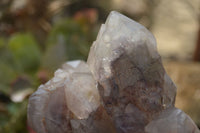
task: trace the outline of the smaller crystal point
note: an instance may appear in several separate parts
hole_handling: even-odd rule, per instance
[[[89,114],[94,111],[96,110],[100,103],[100,99],[98,91],[96,87],[95,81],[90,73],[73,73],[70,78],[71,79],[66,80],[65,92],[67,104],[68,108],[74,113],[76,117],[80,119],[84,119],[88,118]]]
[[[29,99],[28,112],[28,120],[30,125],[33,129],[39,133],[58,133],[71,132],[72,130],[70,123],[70,119],[76,118],[81,119],[86,119],[89,117],[90,113],[96,110],[100,103],[100,99],[98,91],[94,80],[90,72],[86,63],[82,61],[74,61],[72,62],[68,62],[64,64],[62,69],[58,69],[55,73],[53,78],[45,84],[40,86],[37,91],[33,93]]]

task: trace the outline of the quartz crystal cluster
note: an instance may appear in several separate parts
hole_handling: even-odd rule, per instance
[[[36,92],[32,94],[29,99],[28,112],[28,121],[30,126],[38,133],[200,133],[197,127],[191,119],[182,111],[174,107],[176,92],[176,88],[174,84],[166,73],[163,67],[160,56],[157,51],[156,41],[153,35],[144,27],[138,23],[117,12],[113,11],[110,14],[105,24],[102,25],[96,40],[91,47],[87,63],[83,61],[73,61],[65,63],[62,68],[57,70],[54,77],[45,84],[40,86]]]

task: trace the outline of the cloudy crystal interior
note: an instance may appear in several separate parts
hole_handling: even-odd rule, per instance
[[[157,51],[157,45],[154,36],[144,26],[117,12],[112,11],[105,22],[101,27],[96,40],[92,45],[87,62],[77,60],[68,62],[63,64],[62,68],[56,71],[54,77],[45,84],[40,86],[37,91],[30,96],[28,107],[28,121],[31,128],[38,133],[200,133],[200,131],[190,117],[181,110],[174,107],[176,92],[176,87],[166,72],[162,64],[161,58]]]

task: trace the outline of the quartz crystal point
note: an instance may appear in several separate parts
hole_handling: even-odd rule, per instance
[[[71,121],[69,120],[76,119],[81,119],[88,118],[89,114],[94,111],[98,107],[100,103],[100,99],[98,91],[96,87],[95,82],[88,68],[87,64],[82,61],[74,61],[64,64],[62,69],[58,69],[55,73],[54,78],[49,81],[44,85],[41,85],[35,93],[29,98],[28,113],[28,118],[30,126],[38,133],[68,133],[72,132]]]
[[[176,92],[176,88],[174,84],[166,73],[163,67],[160,56],[157,51],[156,41],[154,37],[145,27],[121,14],[113,11],[110,14],[105,24],[102,25],[96,40],[93,44],[90,51],[87,64],[82,61],[74,61],[65,63],[62,68],[57,70],[54,77],[44,85],[41,85],[35,93],[29,98],[28,113],[28,117],[29,125],[38,133],[200,133],[200,132],[190,117],[180,110],[174,107]]]

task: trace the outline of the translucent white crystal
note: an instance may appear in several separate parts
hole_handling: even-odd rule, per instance
[[[112,11],[108,17],[105,24],[103,25],[102,26],[98,35],[97,39],[93,44],[90,51],[88,59],[88,63],[93,74],[94,74],[94,78],[104,85],[105,77],[108,78],[112,76],[111,70],[110,66],[112,61],[116,59],[122,54],[126,52],[127,55],[133,56],[134,49],[135,50],[139,51],[137,52],[142,52],[144,48],[139,46],[145,44],[145,49],[146,49],[143,53],[147,56],[140,55],[142,56],[137,56],[138,59],[137,59],[140,64],[138,65],[145,65],[148,60],[148,58],[155,58],[159,56],[156,49],[156,42],[154,36],[144,27],[138,23],[119,13],[114,11]],[[112,88],[108,86],[106,87],[105,88],[105,95],[109,95],[109,89]],[[144,52],[148,52],[145,54]]]
[[[80,60],[74,60],[76,61],[71,61],[67,62],[64,64],[63,64],[62,68],[66,71],[70,72],[71,73],[75,72],[73,71],[79,72],[83,72],[90,73],[90,71],[87,64],[84,62]]]
[[[188,116],[182,111],[178,109],[174,108],[171,108],[164,111],[152,121],[148,124],[145,128],[146,133],[200,133],[200,132],[195,124],[189,116]]]
[[[87,118],[91,112],[96,110],[100,103],[100,99],[98,91],[94,80],[90,72],[86,63],[82,61],[76,61],[72,62],[68,62],[64,64],[62,69],[59,69],[55,72],[54,77],[45,84],[40,86],[36,92],[32,94],[33,95],[29,98],[28,113],[28,117],[29,123],[32,128],[39,133],[61,133],[72,130],[71,127],[68,127],[67,124],[70,120],[70,112],[75,115],[73,117],[80,119]],[[61,125],[62,122],[65,125]],[[56,128],[59,127],[59,129]]]
[[[155,38],[145,27],[123,15],[114,11],[110,13],[106,22],[101,28],[96,41],[93,44],[90,51],[88,59],[88,63],[92,73],[93,73],[95,79],[99,82],[102,87],[103,85],[104,92],[104,96],[109,96],[113,85],[109,83],[114,75],[113,69],[113,65],[116,60],[122,60],[121,66],[118,65],[119,71],[123,69],[128,72],[122,72],[119,76],[121,75],[119,88],[123,89],[136,83],[140,80],[152,80],[149,78],[161,78],[157,80],[159,81],[164,80],[164,86],[163,90],[165,91],[165,95],[162,96],[162,100],[157,100],[163,102],[163,107],[170,106],[174,103],[174,100],[176,92],[176,88],[170,78],[165,74],[164,69],[161,62],[160,57],[157,51]],[[130,60],[128,64],[126,60]],[[146,75],[150,75],[149,77]]]
[[[67,64],[73,67],[74,68],[75,68],[82,62],[78,60],[74,61],[70,61],[65,64]]]
[[[66,98],[68,107],[75,115],[77,117],[80,119],[84,119],[88,118],[89,114],[95,110],[96,110],[100,103],[100,99],[98,91],[96,88],[96,85],[94,80],[91,74],[89,73],[73,73],[70,78],[71,79],[66,80],[65,85],[66,83],[65,90]]]

